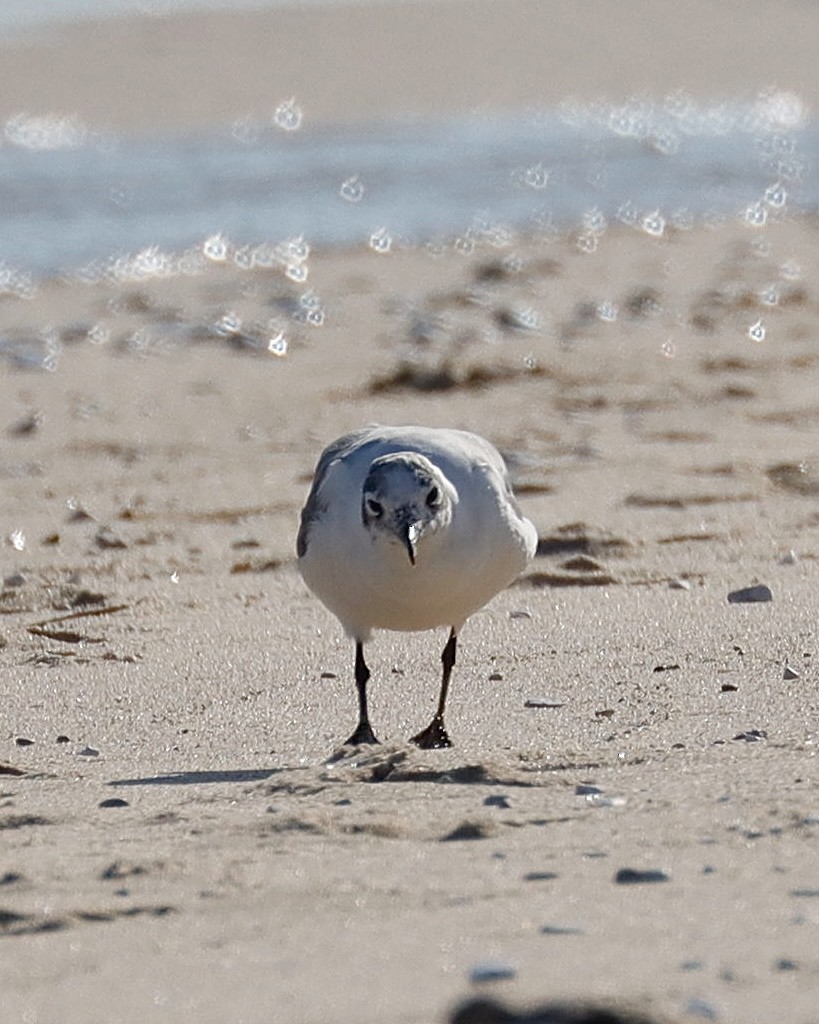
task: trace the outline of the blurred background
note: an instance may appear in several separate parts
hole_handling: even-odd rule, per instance
[[[512,234],[577,229],[590,249],[610,223],[627,223],[651,234],[734,217],[760,228],[768,219],[816,209],[819,187],[815,170],[819,138],[815,122],[819,20],[811,3],[757,1],[736,7],[700,0],[680,4],[635,0],[614,4],[605,0],[371,0],[246,3],[236,0],[65,0],[36,6],[12,0],[0,8],[3,41],[0,82],[0,289],[19,292],[41,277],[67,274],[88,282],[111,272],[139,278],[186,269],[184,255],[208,245],[237,247],[246,263],[281,263],[281,244],[297,238],[314,245],[369,245],[379,251],[406,244],[503,244]]]

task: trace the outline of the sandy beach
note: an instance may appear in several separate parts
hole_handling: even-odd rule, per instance
[[[350,123],[400,116],[427,116],[470,111],[535,109],[573,102],[614,101],[641,94],[659,99],[680,89],[701,101],[745,99],[769,88],[792,90],[813,108],[819,101],[815,57],[819,29],[811,6],[794,0],[781,3],[759,0],[738,9],[708,0],[691,0],[683,6],[639,0],[613,6],[605,0],[586,0],[571,4],[531,0],[420,0],[410,3],[288,6],[276,9],[118,18],[28,31],[4,49],[0,73],[0,119],[20,111],[65,111],[98,130],[114,129],[127,132],[196,131],[241,117],[266,114],[281,101],[294,96],[311,122]]]
[[[242,270],[231,259],[203,261],[197,272],[125,281],[45,280],[0,300],[0,679],[0,981],[4,1019],[43,1024],[164,1024],[172,1022],[439,1024],[467,997],[491,996],[518,1010],[555,1000],[595,1001],[667,1021],[814,1024],[819,993],[819,855],[817,632],[819,224],[783,213],[758,230],[731,219],[660,234],[616,224],[594,240],[574,231],[513,237],[507,244],[315,251],[308,257],[310,298],[278,268]],[[681,12],[628,0],[621,26],[604,26],[600,5],[558,5],[461,1],[436,5],[181,16],[84,25],[15,40],[0,63],[0,119],[20,110],[61,112],[121,132],[197,130],[294,95],[317,120],[384,117],[435,109],[507,108],[685,87],[699,96],[748,96],[771,84],[816,103],[815,19],[807,6],[752,3],[743,19],[703,0]],[[298,577],[294,547],[299,510],[320,448],[344,431],[370,421],[451,426],[483,432],[507,456],[522,506],[539,530],[539,554],[522,579],[470,620],[463,633],[447,717],[455,748],[424,753],[406,744],[434,709],[443,635],[379,634],[369,648],[373,711],[384,745],[330,760],[355,718],[351,643]],[[390,76],[360,60],[365,45],[389,55]],[[430,40],[429,74],[417,80],[419,33]],[[549,75],[536,71],[549,25]],[[747,587],[758,600],[728,600]]]

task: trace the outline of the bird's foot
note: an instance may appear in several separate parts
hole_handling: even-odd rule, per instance
[[[376,745],[380,742],[374,734],[369,722],[364,721],[360,721],[352,735],[345,741],[344,746],[355,746],[367,744],[372,745]]]
[[[410,739],[410,741],[422,749],[436,749],[452,747],[453,745],[444,726],[443,718],[436,715],[431,722],[430,725]]]

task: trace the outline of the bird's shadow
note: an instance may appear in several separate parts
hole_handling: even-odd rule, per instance
[[[114,787],[139,786],[183,786],[192,785],[236,783],[244,784],[263,781],[285,770],[281,768],[270,768],[266,769],[246,769],[215,771],[202,771],[176,772],[139,778],[109,780],[108,785]]]

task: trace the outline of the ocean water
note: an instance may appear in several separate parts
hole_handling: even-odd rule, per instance
[[[482,239],[502,244],[517,232],[576,229],[581,243],[591,246],[611,222],[622,221],[655,235],[671,224],[683,229],[701,220],[737,217],[759,227],[768,219],[819,207],[819,129],[805,118],[797,96],[772,94],[744,107],[699,107],[679,97],[661,104],[638,103],[617,107],[568,107],[560,111],[433,121],[415,120],[321,131],[304,125],[296,105],[283,103],[266,122],[243,120],[210,135],[136,141],[103,137],[70,120],[18,116],[5,123],[0,151],[0,259],[6,275],[96,274],[116,261],[141,256],[143,264],[168,265],[166,258],[220,237],[252,259],[283,240],[301,237],[312,245],[371,245],[382,252],[401,244],[445,241],[466,247]]]
[[[685,95],[613,105],[565,106],[557,110],[321,128],[310,125],[294,102],[284,102],[264,120],[241,119],[210,133],[137,140],[105,136],[71,118],[19,115],[0,125],[0,293],[24,290],[41,276],[76,275],[86,280],[112,273],[166,273],[194,249],[227,249],[248,262],[280,259],[280,243],[299,238],[311,245],[369,245],[382,252],[402,244],[444,243],[467,247],[483,240],[502,245],[518,232],[575,229],[580,244],[592,248],[611,222],[622,221],[657,236],[671,224],[681,229],[703,220],[737,217],[753,226],[819,206],[819,129],[796,94],[770,91],[745,103],[698,105]],[[274,6],[238,0],[55,0],[48,4],[6,0],[0,6],[0,26],[29,27],[45,20],[202,7]]]
[[[127,16],[150,16],[197,10],[218,10],[261,9],[294,5],[305,6],[312,5],[317,6],[338,3],[400,3],[402,0],[4,0],[0,5],[0,28],[10,31],[52,24],[59,22]]]

